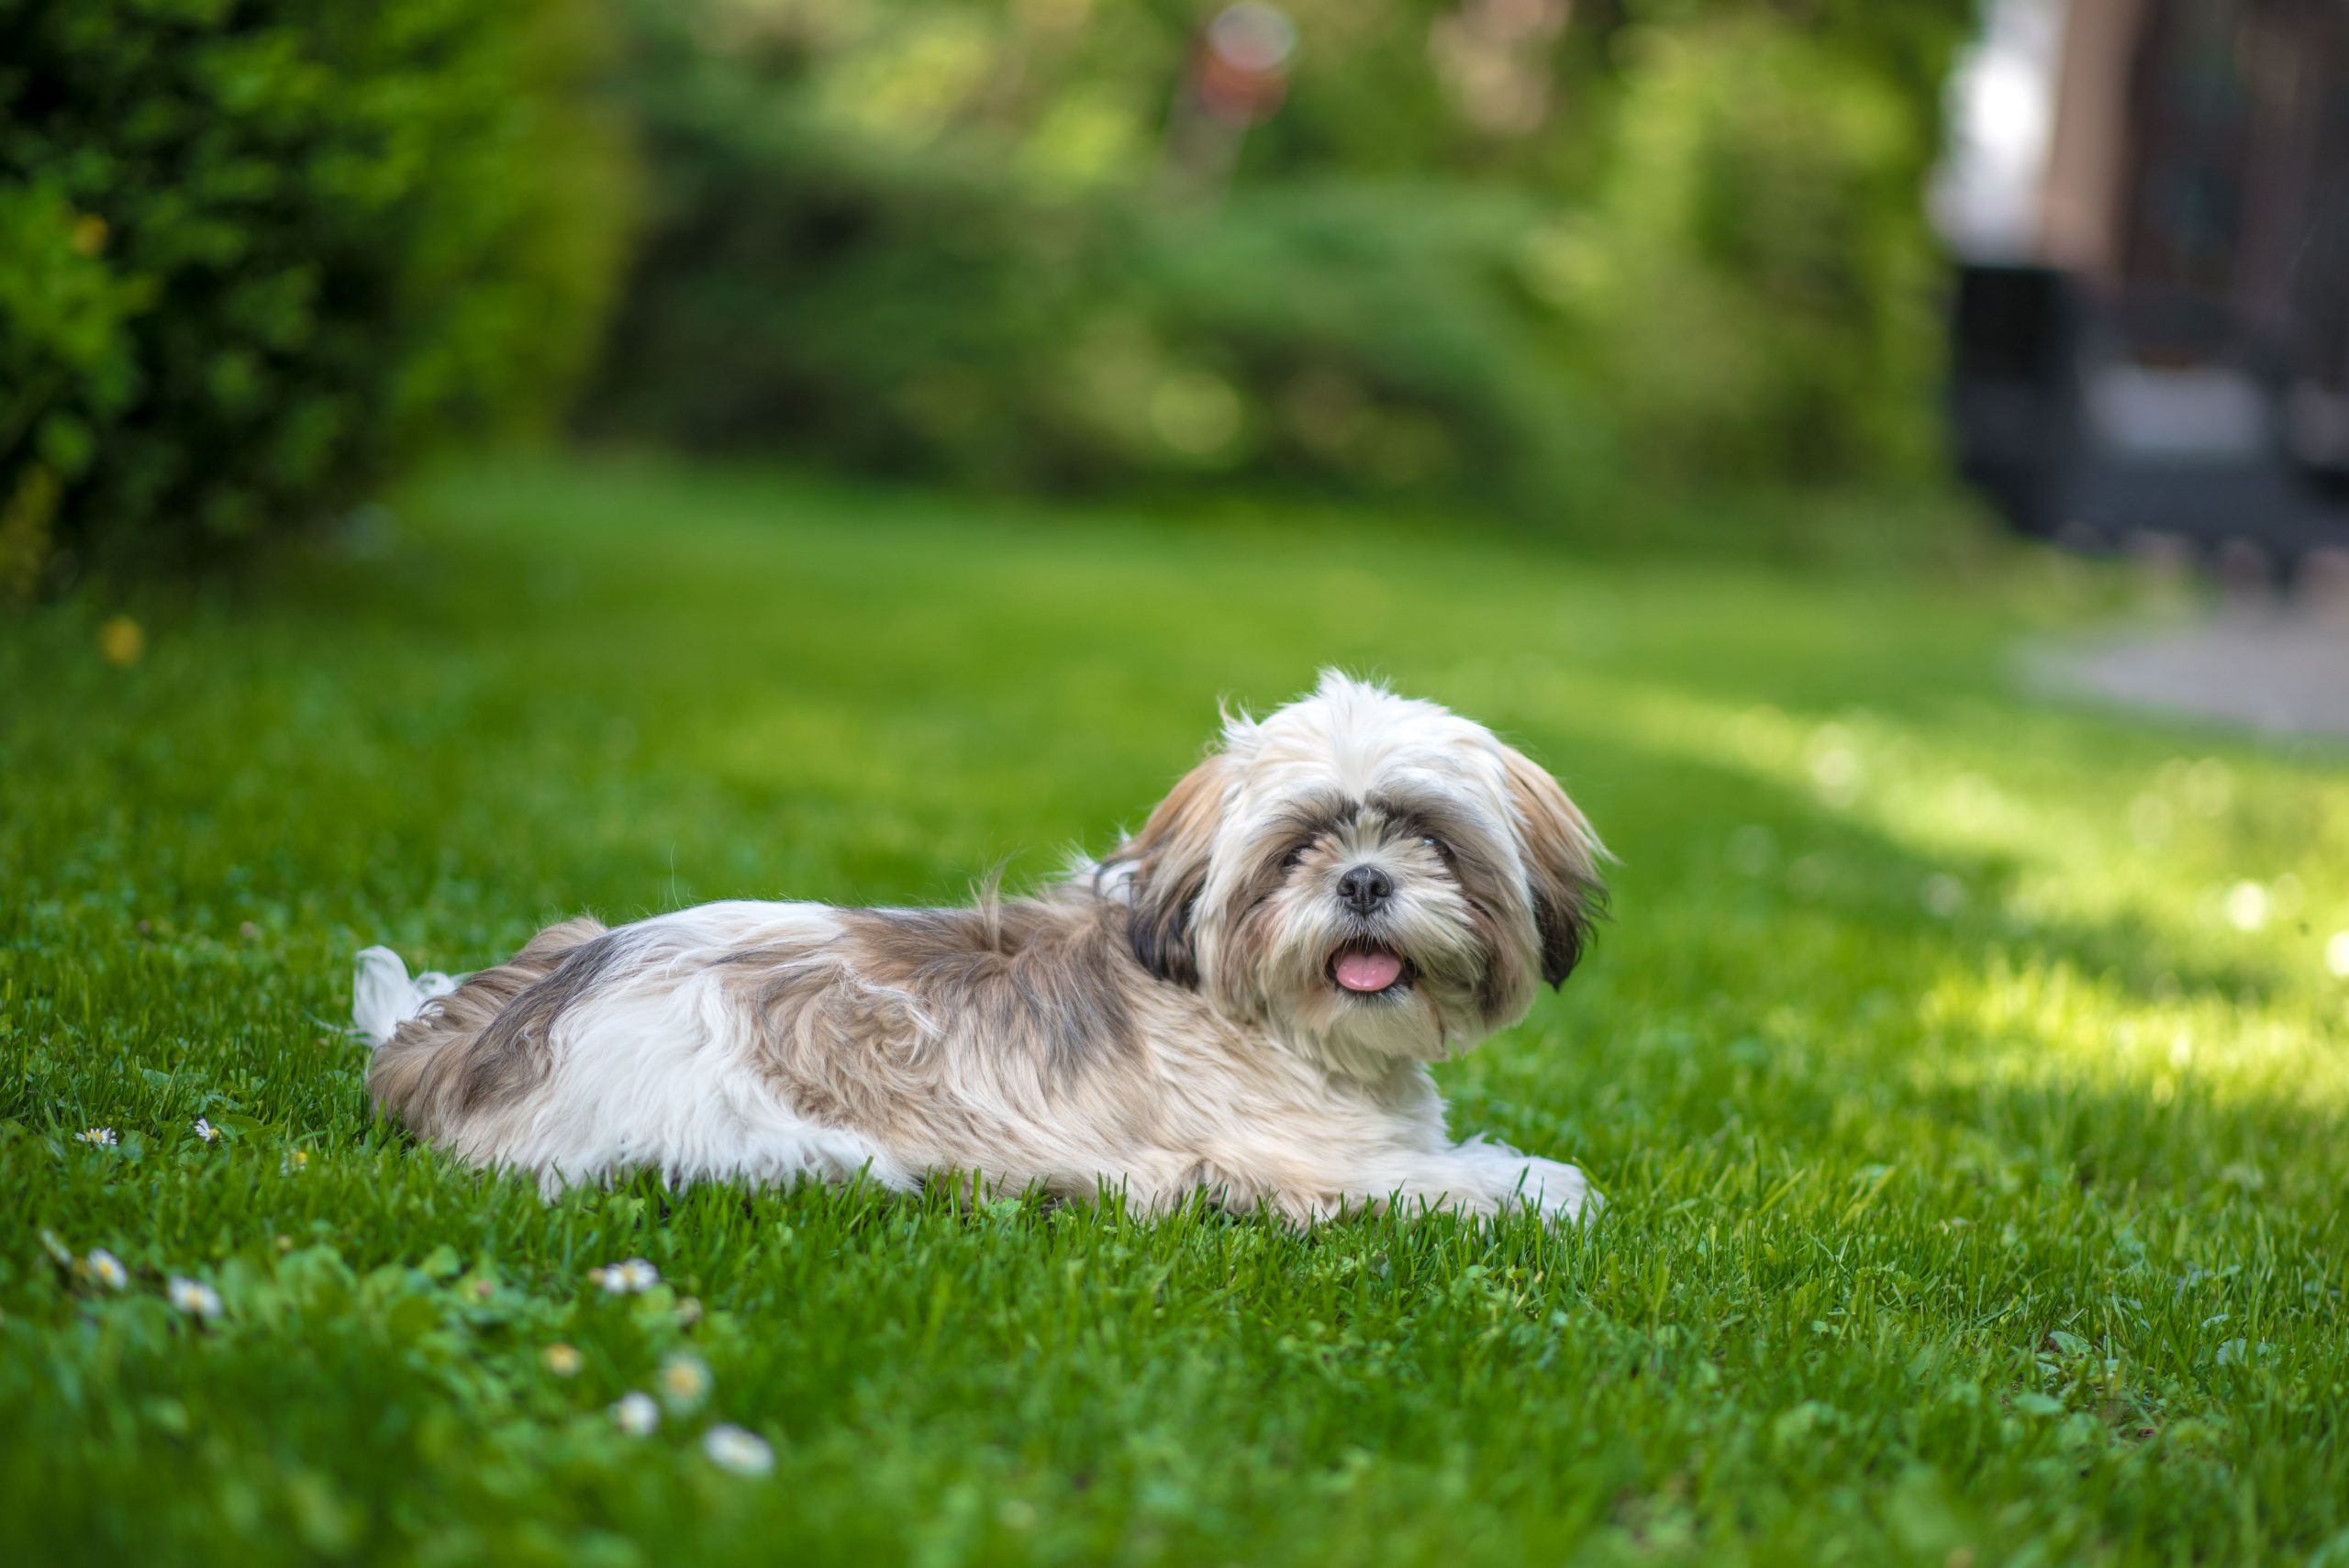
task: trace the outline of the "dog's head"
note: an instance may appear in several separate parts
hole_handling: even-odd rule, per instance
[[[1539,983],[1561,984],[1577,961],[1602,897],[1598,864],[1605,852],[1583,816],[1548,774],[1481,727],[1431,703],[1405,699],[1330,672],[1313,694],[1258,721],[1228,718],[1222,748],[1179,783],[1136,836],[1104,862],[1103,873],[1125,886],[1135,955],[1158,977],[1199,989],[1226,1015],[1258,1024],[1331,1066],[1372,1075],[1399,1059],[1428,1061],[1464,1049],[1526,1014]]]

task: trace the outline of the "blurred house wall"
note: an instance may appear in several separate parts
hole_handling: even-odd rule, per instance
[[[2255,539],[2289,552],[2349,538],[2349,510],[2334,504],[2349,478],[2349,6],[2341,0],[1989,0],[1981,37],[1953,82],[1953,141],[1935,191],[1935,215],[1959,264],[1952,401],[1961,464],[2021,528],[2109,541],[2139,531]]]
[[[2044,183],[2038,194],[2038,260],[2110,281],[2117,268],[2119,205],[2114,195],[2122,184],[2128,148],[2126,133],[2131,67],[2150,7],[2145,0],[2072,0],[2060,6],[2059,67],[2050,79],[2052,139]]]

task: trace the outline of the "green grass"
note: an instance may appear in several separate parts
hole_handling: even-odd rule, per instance
[[[128,670],[100,660],[94,603],[0,626],[0,1507],[13,1562],[2349,1562],[2349,992],[2322,954],[2349,917],[2349,773],[2339,753],[2269,749],[2021,699],[2009,673],[2014,639],[2110,600],[2110,585],[2015,562],[1937,579],[1559,557],[1486,538],[1436,542],[1339,518],[1191,520],[1041,512],[584,460],[461,472],[406,496],[398,543],[142,605],[149,651]],[[1111,1212],[632,1184],[543,1206],[525,1182],[469,1174],[371,1119],[343,1019],[352,951],[376,940],[449,969],[496,959],[545,919],[587,907],[616,919],[718,896],[948,900],[1006,855],[1017,883],[1137,819],[1208,738],[1219,695],[1264,706],[1300,691],[1323,662],[1379,673],[1493,724],[1554,767],[1620,854],[1614,923],[1565,991],[1442,1076],[1459,1124],[1585,1164],[1612,1200],[1590,1231],[1363,1219],[1301,1235],[1201,1210],[1148,1226]],[[637,1440],[605,1410],[679,1352],[707,1362],[707,1398]],[[724,1474],[697,1440],[721,1418],[773,1441],[772,1474]],[[607,1298],[587,1271],[640,1254],[664,1286]],[[166,1302],[169,1275],[210,1282],[226,1309],[206,1327]],[[42,1236],[128,1266],[120,1292],[52,1260]]]

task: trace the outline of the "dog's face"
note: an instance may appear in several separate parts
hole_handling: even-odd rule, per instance
[[[1539,983],[1560,984],[1575,962],[1598,908],[1599,843],[1556,782],[1481,727],[1431,703],[1408,700],[1329,673],[1314,694],[1259,721],[1228,721],[1223,750],[1185,778],[1105,869],[1128,876],[1136,956],[1160,977],[1198,988],[1227,1016],[1260,1025],[1330,1065],[1371,1075],[1400,1059],[1428,1061],[1462,1050],[1525,1015]]]

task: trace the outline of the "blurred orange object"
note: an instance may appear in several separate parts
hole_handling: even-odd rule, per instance
[[[1297,30],[1283,12],[1255,0],[1243,0],[1220,11],[1202,31],[1191,64],[1190,91],[1202,112],[1227,125],[1244,127],[1267,119],[1281,104],[1287,85],[1289,62],[1297,44]]]

